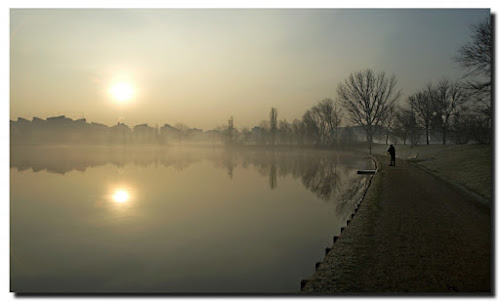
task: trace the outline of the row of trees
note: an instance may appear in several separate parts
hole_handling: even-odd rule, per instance
[[[274,107],[270,109],[269,120],[262,120],[258,126],[253,127],[252,129],[244,128],[240,131],[234,128],[234,120],[232,116],[228,121],[228,125],[223,131],[224,142],[228,145],[245,144],[270,145],[271,146],[279,145],[320,146],[336,146],[341,140],[344,142],[349,139],[345,136],[351,132],[345,128],[341,129],[341,123],[343,114],[340,106],[331,99],[327,98],[321,101],[303,114],[301,119],[295,119],[290,123],[286,119],[278,120],[278,110]]]
[[[491,77],[492,52],[491,19],[489,18],[474,26],[471,41],[462,46],[453,59],[463,67],[466,72],[462,81],[456,81],[442,80],[436,84],[430,83],[422,90],[408,97],[407,101],[400,106],[396,111],[394,122],[394,134],[402,138],[405,144],[407,139],[412,145],[417,143],[419,135],[423,133],[427,144],[429,144],[431,135],[441,135],[441,140],[444,145],[450,139],[459,144],[467,143],[473,141],[480,143],[491,143],[492,132]]]
[[[384,136],[386,145],[391,138],[395,142],[401,139],[405,145],[408,141],[412,145],[419,144],[423,136],[426,145],[431,143],[431,138],[438,138],[445,145],[449,140],[460,145],[472,141],[479,143],[490,143],[492,127],[491,92],[491,58],[492,54],[491,23],[489,18],[473,28],[472,41],[461,47],[454,59],[467,71],[462,81],[452,81],[444,79],[436,83],[430,82],[421,90],[401,100],[401,91],[396,89],[397,82],[395,76],[388,76],[383,72],[377,73],[372,70],[365,70],[351,74],[346,80],[337,87],[337,101],[326,98],[304,113],[301,119],[296,119],[290,123],[285,120],[278,121],[276,108],[271,108],[269,121],[262,121],[259,126],[252,129],[253,134],[258,133],[255,143],[264,145],[287,144],[325,146],[333,146],[357,139],[354,129],[362,129],[366,138],[370,154],[374,138]],[[240,132],[234,129],[234,121],[232,116],[224,135],[226,144],[249,143],[248,129],[244,129]],[[348,119],[355,127],[341,127],[344,115],[346,111]]]
[[[485,114],[483,103],[476,98],[473,92],[468,89],[466,83],[457,81],[442,80],[436,84],[430,83],[422,90],[408,97],[407,101],[396,111],[393,131],[395,135],[402,138],[405,144],[407,140],[413,145],[417,143],[422,134],[425,138],[426,145],[430,143],[431,135],[440,136],[443,145],[450,140],[457,144],[463,144],[472,141],[479,143],[489,143],[491,139],[491,114]]]
[[[430,83],[424,88],[396,105],[396,101],[401,97],[401,92],[395,90],[396,83],[395,76],[387,77],[385,73],[374,73],[371,69],[352,74],[344,83],[339,84],[337,92],[339,96],[337,103],[327,97],[304,113],[301,120],[295,119],[291,124],[286,120],[277,120],[277,108],[271,108],[269,121],[263,121],[250,132],[246,127],[241,132],[234,128],[234,120],[231,116],[224,136],[226,144],[297,145],[326,146],[335,146],[341,143],[357,140],[356,134],[353,127],[342,127],[344,116],[343,110],[347,111],[351,122],[364,131],[370,152],[374,138],[383,139],[387,145],[390,140],[397,142],[400,138],[403,143],[418,144],[423,139],[426,144],[431,143],[431,135],[435,139],[439,136],[443,145],[451,140],[455,143],[462,144],[473,140],[478,143],[488,143],[491,126],[491,116],[483,113],[482,105],[474,96],[465,83],[457,81],[441,80],[436,84]]]
[[[356,129],[363,129],[370,152],[374,139],[385,140],[386,145],[391,140],[395,142],[400,141],[414,145],[420,143],[423,138],[425,144],[430,144],[432,136],[445,144],[450,140],[457,144],[463,144],[472,141],[479,143],[490,143],[491,115],[485,114],[483,104],[476,99],[465,83],[458,81],[442,80],[437,83],[428,83],[425,88],[410,96],[397,105],[395,101],[401,98],[401,92],[395,90],[396,83],[395,76],[387,77],[385,73],[374,73],[371,69],[353,74],[343,83],[338,86],[339,101],[335,102],[329,98],[324,99],[303,114],[302,119],[296,119],[290,123],[286,120],[277,120],[277,108],[271,108],[269,121],[263,121],[250,132],[247,127],[239,131],[234,127],[234,118],[229,119],[224,135],[225,143],[231,145],[240,144],[332,146],[357,140]],[[348,112],[351,122],[359,127],[341,127],[344,120],[344,110]]]

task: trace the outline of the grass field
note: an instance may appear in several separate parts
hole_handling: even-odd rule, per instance
[[[471,191],[475,192],[491,201],[493,193],[493,160],[492,153],[493,147],[490,145],[418,145],[411,148],[407,145],[395,145],[397,159],[410,159],[415,163],[428,169],[436,173],[440,176],[464,186]],[[373,154],[387,155],[387,163],[389,163],[389,156],[387,152],[388,145],[376,145],[373,149]]]

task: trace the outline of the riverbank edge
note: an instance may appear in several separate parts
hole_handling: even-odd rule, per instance
[[[346,227],[341,228],[341,235],[333,237],[333,243],[331,247],[326,248],[324,259],[320,262],[316,263],[316,270],[310,278],[301,281],[301,294],[313,295],[336,294],[340,291],[346,291],[341,287],[350,287],[349,283],[358,279],[346,276],[343,269],[356,268],[346,264],[358,248],[365,248],[376,243],[373,238],[373,224],[378,213],[379,194],[381,183],[381,179],[377,175],[380,164],[379,159],[374,156],[369,156],[374,161],[377,171],[375,175],[371,176],[370,182],[350,219],[347,223]],[[333,278],[324,276],[323,270],[335,271]],[[334,284],[332,288],[331,283]]]
[[[354,276],[358,267],[364,264],[370,264],[369,261],[355,262],[353,258],[352,254],[360,254],[359,250],[369,248],[378,242],[374,241],[373,225],[379,213],[380,193],[382,178],[376,175],[382,170],[377,170],[377,174],[372,177],[370,186],[368,187],[363,199],[360,203],[359,209],[353,217],[351,222],[334,242],[333,246],[327,251],[323,260],[316,264],[316,270],[310,278],[302,281],[300,293],[304,295],[360,295],[360,293],[349,292],[347,288],[360,279]],[[428,169],[411,160],[406,160],[408,163],[457,188],[471,196],[477,202],[484,206],[491,207],[491,201],[466,187],[438,173]],[[384,161],[385,157],[381,155],[373,155],[372,157],[378,167]]]

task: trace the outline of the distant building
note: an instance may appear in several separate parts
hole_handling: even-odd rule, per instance
[[[135,126],[134,127],[133,132],[133,136],[134,142],[139,143],[151,143],[155,142],[156,138],[156,132],[155,128],[151,127],[146,124],[140,124]]]
[[[111,127],[111,130],[114,132],[125,133],[129,133],[130,129],[128,126],[123,123],[118,122],[117,125]]]
[[[263,132],[265,130],[262,127],[256,126],[252,128],[251,131],[252,133],[259,134]]]
[[[93,144],[102,144],[106,143],[109,133],[109,127],[103,124],[98,123],[94,122],[91,122],[88,126],[88,141]]]
[[[199,142],[203,137],[203,130],[195,128],[194,128],[187,130],[186,137],[195,142]]]
[[[165,125],[160,128],[160,131],[158,139],[160,144],[166,144],[170,141],[176,140],[177,141],[179,140],[181,135],[181,131],[178,129],[168,124],[163,124]]]
[[[37,117],[33,117],[32,121],[32,125],[35,127],[45,126],[47,123],[47,121],[43,119]]]
[[[16,121],[10,120],[10,137],[11,143],[15,143],[16,144],[29,142],[30,139],[31,141],[32,130],[31,123],[29,120],[22,118],[18,118]]]
[[[263,145],[267,143],[266,138],[267,138],[266,134],[266,130],[262,127],[258,126],[256,126],[251,129],[251,133],[250,138],[249,140],[253,143],[259,144]]]
[[[87,121],[86,123],[86,118],[82,118],[78,119],[74,121],[76,123],[74,124],[81,125],[88,125]]]
[[[65,115],[61,115],[61,116],[52,117],[48,117],[47,119],[47,123],[49,126],[58,127],[66,127],[72,124],[73,120],[70,118],[65,117]]]
[[[221,143],[221,138],[222,130],[218,129],[207,131],[196,128],[192,128],[180,123],[175,126],[165,124],[160,128],[150,126],[146,123],[135,125],[132,129],[124,123],[120,122],[110,127],[104,124],[93,122],[88,123],[86,118],[81,118],[74,120],[63,115],[53,116],[44,119],[35,116],[31,121],[27,119],[20,117],[15,120],[10,120],[10,136],[12,144],[91,144],[89,145],[103,144],[116,145],[133,143],[146,144],[159,144],[163,145],[168,142],[193,143]],[[256,127],[251,131],[260,131],[260,128]]]
[[[130,138],[130,128],[126,125],[123,123],[118,122],[118,124],[114,126],[112,126],[109,130],[109,142],[111,143],[126,144],[129,142]]]
[[[107,130],[108,126],[105,125],[100,123],[92,122],[91,121],[90,126],[93,128],[97,128],[102,129],[106,128]]]
[[[17,124],[22,125],[27,125],[31,123],[30,121],[24,118],[18,117],[17,122]]]
[[[206,141],[211,144],[216,144],[221,143],[221,134],[219,131],[215,130],[208,130],[203,133],[204,136]]]
[[[167,135],[173,133],[178,133],[180,130],[168,124],[163,124],[165,125],[160,128],[160,134],[163,135],[163,134]]]

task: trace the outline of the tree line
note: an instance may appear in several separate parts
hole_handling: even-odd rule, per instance
[[[492,135],[491,76],[492,43],[491,38],[491,22],[489,18],[472,27],[471,41],[461,47],[453,60],[461,65],[466,72],[462,80],[452,81],[448,79],[443,79],[437,82],[428,82],[425,87],[403,99],[401,91],[396,89],[397,80],[394,75],[389,76],[384,72],[376,72],[370,69],[353,73],[337,86],[337,100],[325,98],[303,114],[302,119],[295,119],[291,122],[277,119],[277,108],[271,108],[269,120],[265,120],[251,130],[258,132],[257,144],[269,145],[282,144],[292,145],[335,146],[355,139],[353,129],[362,129],[370,152],[375,138],[383,139],[387,145],[389,140],[412,145],[419,144],[423,138],[425,144],[430,144],[432,139],[439,139],[442,144],[450,142],[461,144],[472,142],[479,143],[491,143]],[[223,131],[225,144],[245,144],[249,142],[250,132],[247,127],[239,131],[234,128],[234,121],[231,116],[227,128]],[[342,126],[347,120],[356,127]]]

